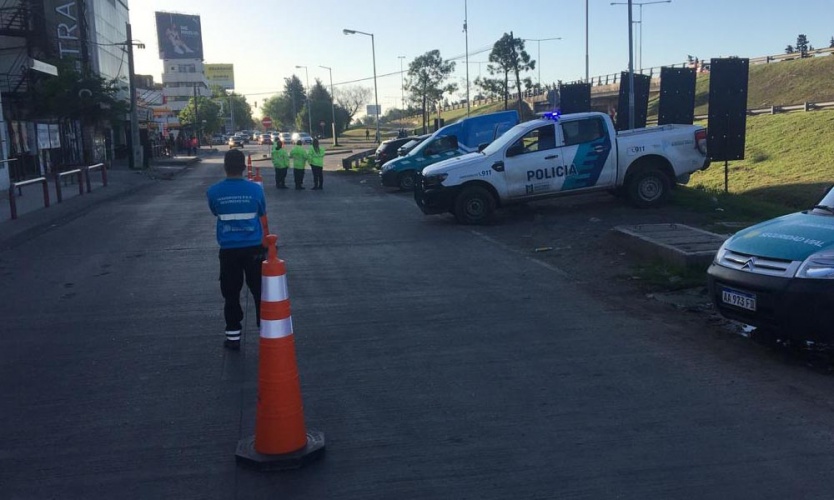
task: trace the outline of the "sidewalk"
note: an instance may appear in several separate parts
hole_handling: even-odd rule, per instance
[[[15,199],[17,219],[11,219],[10,195],[8,190],[0,191],[0,250],[15,246],[16,242],[27,239],[34,234],[44,231],[63,220],[72,219],[82,214],[92,207],[104,202],[136,191],[152,184],[158,180],[170,179],[198,162],[203,158],[210,157],[217,153],[217,149],[203,149],[195,156],[183,156],[154,160],[148,170],[129,170],[127,160],[114,161],[107,171],[107,186],[103,185],[100,169],[90,173],[90,182],[91,192],[87,192],[85,180],[82,180],[83,194],[79,194],[78,176],[68,176],[61,180],[62,202],[58,203],[55,179],[50,179],[47,184],[48,188],[49,207],[45,207],[45,203],[42,183],[31,184],[15,190]]]

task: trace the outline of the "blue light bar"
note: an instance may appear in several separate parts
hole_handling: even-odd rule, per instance
[[[555,111],[543,113],[542,118],[555,121],[559,121],[561,114],[560,110]]]

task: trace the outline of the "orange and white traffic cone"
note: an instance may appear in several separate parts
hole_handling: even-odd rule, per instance
[[[260,167],[255,167],[255,175],[253,179],[253,181],[257,184],[263,189],[263,180],[260,173]]]
[[[281,470],[299,468],[321,456],[325,450],[324,433],[309,430],[305,428],[299,378],[297,368],[285,263],[277,257],[277,236],[271,234],[266,237],[269,255],[262,265],[262,287],[260,341],[260,354],[258,376],[258,394],[256,412],[255,435],[239,441],[236,454],[237,461],[262,470]]]

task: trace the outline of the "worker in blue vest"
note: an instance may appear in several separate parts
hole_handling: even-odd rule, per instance
[[[239,350],[244,313],[240,303],[240,293],[245,280],[253,298],[256,316],[256,323],[260,325],[261,279],[261,264],[264,259],[264,245],[266,230],[266,206],[263,188],[256,183],[247,181],[243,176],[246,166],[245,156],[239,149],[232,149],[225,154],[224,161],[225,179],[211,186],[207,192],[208,204],[211,211],[216,217],[216,237],[219,245],[220,275],[221,292],[224,299],[225,336],[224,347],[233,350]]]

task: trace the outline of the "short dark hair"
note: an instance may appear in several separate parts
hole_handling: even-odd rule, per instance
[[[245,156],[242,152],[236,149],[232,149],[227,152],[224,157],[224,169],[228,176],[229,175],[238,176],[242,174],[246,168]]]

